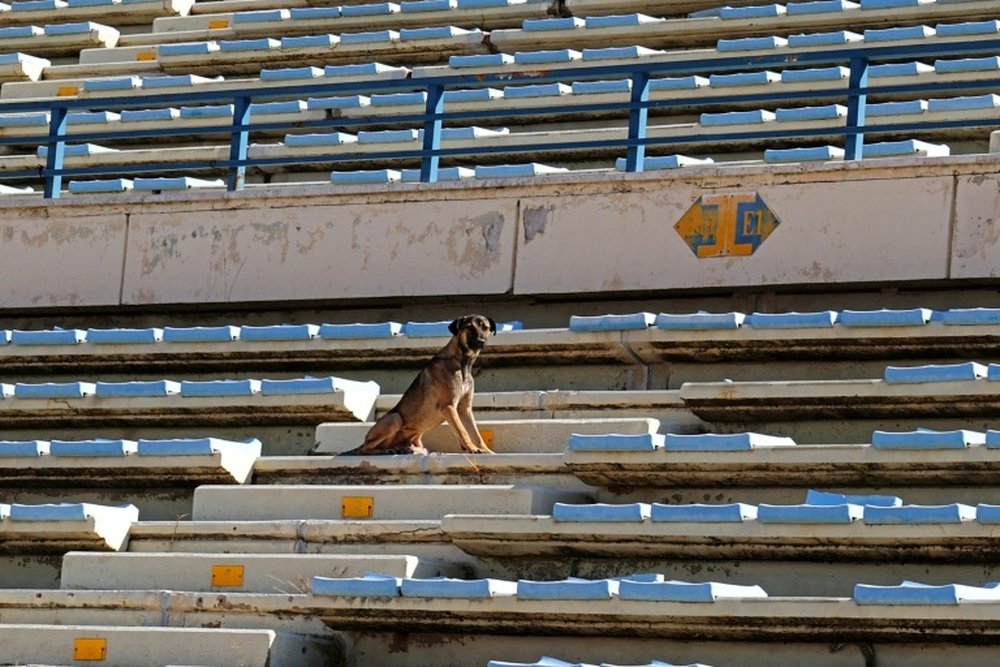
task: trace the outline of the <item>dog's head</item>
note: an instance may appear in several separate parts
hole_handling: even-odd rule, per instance
[[[485,316],[472,314],[460,317],[449,324],[449,331],[455,336],[459,337],[460,341],[469,348],[477,351],[483,349],[490,335],[495,335],[497,331],[496,322],[491,318]]]

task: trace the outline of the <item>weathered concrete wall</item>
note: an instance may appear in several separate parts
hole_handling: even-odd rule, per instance
[[[382,297],[529,295],[595,292],[645,292],[689,289],[893,283],[998,277],[1000,243],[996,219],[1000,204],[995,160],[985,155],[945,159],[876,161],[852,164],[702,168],[639,175],[577,174],[541,181],[521,180],[483,188],[483,184],[395,185],[374,189],[337,189],[324,185],[257,189],[235,194],[203,193],[77,197],[54,203],[22,199],[0,202],[0,255],[6,278],[0,308],[181,304],[234,304],[273,301],[333,302]],[[752,255],[698,258],[673,227],[699,197],[721,194],[758,195],[781,223]]]

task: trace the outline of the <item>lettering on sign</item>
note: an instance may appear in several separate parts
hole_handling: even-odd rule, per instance
[[[757,193],[748,193],[725,193],[700,196],[673,227],[698,258],[752,255],[781,222]]]

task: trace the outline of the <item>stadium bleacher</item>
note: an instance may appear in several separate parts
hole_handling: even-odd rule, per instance
[[[994,666],[1000,596],[995,569],[1000,518],[1000,299],[997,294],[1000,127],[1000,11],[995,0],[832,0],[785,2],[694,0],[17,0],[0,6],[0,585],[0,664],[538,667]],[[477,362],[474,413],[495,454],[464,454],[444,424],[424,436],[431,455],[347,456],[449,338],[448,323],[465,312],[487,312],[499,325]]]

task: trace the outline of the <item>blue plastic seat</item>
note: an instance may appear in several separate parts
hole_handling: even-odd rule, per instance
[[[898,27],[879,29],[866,29],[863,34],[864,38],[867,43],[921,39],[934,36],[936,32],[932,27],[919,25],[917,26]]]
[[[76,345],[86,341],[87,334],[86,330],[74,329],[30,330],[20,330],[16,329],[11,331],[10,342],[17,345]]]
[[[921,429],[916,431],[904,432],[891,432],[876,430],[872,436],[872,446],[877,449],[963,449],[970,446],[984,445],[986,441],[985,433],[968,430],[934,431],[934,430]]]
[[[416,579],[404,578],[401,583],[401,593],[403,597],[411,597],[445,599],[489,599],[499,596],[512,596],[518,591],[516,582],[489,578],[472,580],[465,580],[442,577],[430,579]]]
[[[785,38],[774,36],[768,36],[764,37],[752,37],[728,39],[721,39],[717,41],[716,47],[718,51],[725,53],[762,50],[775,49],[787,46],[788,42]]]
[[[973,381],[986,377],[988,371],[987,367],[975,362],[951,364],[932,364],[909,367],[886,366],[884,373],[884,382],[894,384],[948,382]]]
[[[337,378],[331,377],[321,378],[301,378],[278,380],[271,380],[265,379],[260,381],[260,394],[265,395],[293,395],[316,394],[330,394],[341,390]]]
[[[619,584],[619,599],[668,602],[709,603],[721,599],[765,598],[768,594],[760,587],[706,582],[692,583],[679,581],[645,582],[625,580]]]
[[[658,156],[646,157],[643,162],[643,170],[648,171],[667,170],[693,166],[706,165],[710,165],[715,163],[712,158],[696,158],[680,155],[672,155],[668,156]],[[625,171],[627,164],[625,158],[617,158],[615,164],[616,171]]]
[[[770,4],[766,5],[759,5],[744,7],[732,7],[726,6],[721,8],[719,12],[719,18],[726,20],[740,20],[781,16],[786,13],[786,6],[778,4]]]
[[[864,511],[864,523],[871,525],[941,524],[946,523],[961,523],[971,521],[976,518],[976,508],[964,504],[954,503],[946,505],[905,505],[897,507],[887,507],[865,506]]]
[[[845,503],[837,505],[812,505],[808,504],[786,505],[759,504],[757,510],[757,520],[761,523],[831,524],[848,524],[862,519],[865,507],[859,505]]]
[[[693,434],[667,434],[664,439],[664,447],[665,451],[686,452],[696,451],[707,452],[721,452],[748,451],[759,448],[783,447],[796,446],[793,438],[770,436],[748,432],[746,433],[720,434],[713,433]]]
[[[819,147],[811,147],[780,149],[766,149],[764,153],[764,162],[771,163],[806,162],[840,160],[844,159],[844,149],[832,146],[823,146]]]
[[[15,383],[14,388],[14,397],[20,399],[66,399],[81,398],[94,395],[96,391],[94,383],[80,382],[69,382],[67,383]]]
[[[313,595],[320,596],[359,597],[399,597],[402,582],[401,578],[371,573],[366,573],[363,577],[343,578],[337,578],[314,576],[311,580],[310,590]]]
[[[846,117],[847,113],[847,107],[837,104],[831,104],[830,105],[794,108],[780,108],[775,110],[775,120],[779,122],[803,122],[823,120],[835,120]],[[787,81],[783,76],[782,81]]]
[[[0,458],[36,458],[49,453],[49,442],[42,440],[16,441],[3,440],[0,443]]]
[[[840,323],[845,326],[873,326],[877,327],[896,326],[921,326],[929,322],[933,315],[933,310],[925,308],[914,308],[910,309],[849,310],[843,310],[840,314]]]
[[[517,584],[517,598],[527,600],[607,600],[617,596],[620,582],[614,579],[588,580],[570,578],[565,580],[557,581],[541,581],[519,580]]]
[[[758,313],[752,313],[747,319],[746,324],[758,329],[787,329],[810,328],[830,328],[836,324],[839,316],[837,312],[828,310],[816,312]]]
[[[97,397],[158,397],[179,394],[181,390],[180,382],[165,380],[157,381],[99,382],[95,383]]]
[[[1000,308],[962,308],[958,309],[951,309],[938,313],[938,319],[942,324],[958,326],[977,325],[993,325],[1000,324]]]
[[[402,324],[395,322],[379,323],[331,324],[322,324],[319,329],[319,336],[324,339],[339,340],[381,338],[390,338],[402,334]]]
[[[87,342],[93,344],[152,344],[162,341],[163,330],[159,328],[131,329],[123,328],[113,328],[111,329],[87,329],[86,336]]]
[[[637,330],[645,330],[655,322],[655,314],[648,312],[640,312],[631,314],[619,315],[585,316],[571,315],[569,322],[569,330],[579,332],[608,331]]]
[[[319,335],[319,326],[312,324],[303,324],[299,325],[283,324],[284,325],[252,326],[243,325],[240,329],[240,339],[248,341],[275,341],[298,340],[309,340],[315,338]]]
[[[670,330],[730,330],[737,329],[744,324],[746,315],[738,312],[720,313],[713,313],[700,312],[687,314],[673,314],[659,313],[654,323],[655,328]]]
[[[612,504],[599,503],[585,504],[557,503],[553,507],[551,516],[554,521],[561,522],[641,522],[650,517],[650,505],[646,503]]]
[[[238,449],[260,456],[261,443],[258,439],[253,439],[242,442],[236,442],[210,437],[205,438],[149,439],[140,439],[137,443],[137,455],[142,456],[208,456],[226,449]]]
[[[250,396],[260,393],[260,380],[231,380],[181,381],[181,395],[185,397],[217,397],[240,396]]]
[[[859,584],[855,585],[853,597],[856,604],[861,605],[920,605],[925,606],[958,605],[964,602],[987,601],[993,602],[1000,601],[1000,589],[992,587],[978,587],[955,584],[937,585],[928,585],[915,582],[904,582],[897,586],[882,586]]]
[[[775,120],[775,116],[774,112],[763,110],[754,110],[750,111],[742,111],[703,113],[699,116],[699,124],[706,127],[737,126],[766,123]]]
[[[742,522],[757,519],[757,506],[741,503],[715,504],[682,504],[674,505],[670,504],[652,503],[650,513],[650,519],[655,522],[729,523]]]
[[[573,434],[569,435],[568,446],[569,450],[578,452],[593,451],[617,452],[628,451],[652,451],[663,448],[665,437],[661,434]]]
[[[860,34],[848,31],[835,31],[833,32],[817,33],[797,34],[789,35],[788,40],[788,46],[792,48],[806,48],[826,46],[839,46],[857,42],[863,41],[864,37]]]
[[[339,185],[387,184],[401,180],[401,174],[398,170],[386,169],[378,170],[336,171],[331,172],[330,180],[332,184]]]
[[[817,505],[831,505],[852,504],[865,506],[894,507],[902,505],[902,500],[895,496],[868,494],[863,495],[853,494],[842,494],[811,489],[807,491],[806,504]]]
[[[163,342],[227,342],[239,339],[240,327],[232,325],[222,325],[224,326],[164,327],[163,332]]]
[[[71,441],[57,440],[51,440],[49,444],[49,455],[60,457],[123,457],[137,452],[137,444],[134,440],[112,439],[92,439]]]

